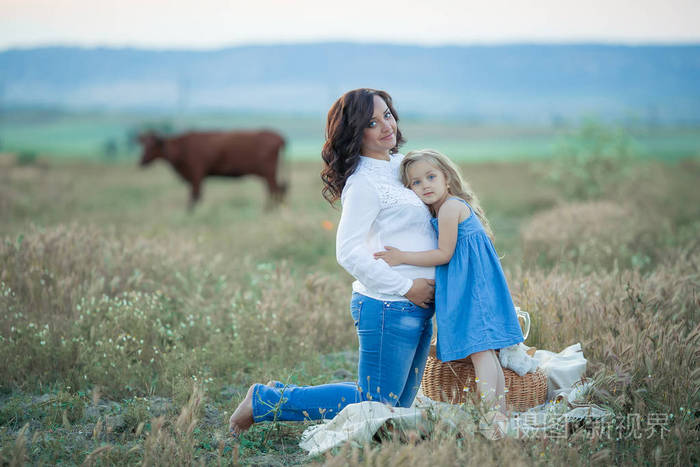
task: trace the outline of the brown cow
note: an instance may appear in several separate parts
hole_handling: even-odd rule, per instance
[[[190,210],[200,198],[202,180],[208,176],[222,176],[235,177],[247,175],[256,175],[261,177],[267,182],[268,192],[268,206],[283,199],[287,186],[277,180],[278,163],[285,144],[285,139],[274,131],[191,132],[168,138],[157,135],[151,132],[143,134],[138,138],[144,150],[140,164],[144,166],[159,158],[167,160],[181,177],[191,185]]]

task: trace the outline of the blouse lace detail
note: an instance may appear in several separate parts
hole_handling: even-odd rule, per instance
[[[395,168],[383,161],[376,161],[363,158],[357,168],[356,173],[367,178],[374,186],[377,192],[382,209],[404,204],[409,204],[415,206],[423,206],[422,202],[413,192],[402,185],[395,172]]]

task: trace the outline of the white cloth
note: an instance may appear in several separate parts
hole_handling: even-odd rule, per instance
[[[434,267],[422,267],[410,265],[389,266],[385,261],[374,259],[373,253],[384,250],[384,246],[392,246],[405,251],[423,251],[437,248],[437,238],[430,222],[431,215],[427,207],[411,190],[404,187],[399,181],[399,166],[404,155],[396,154],[388,162],[361,156],[356,170],[347,180],[341,196],[342,212],[336,236],[336,254],[338,263],[357,279],[353,284],[353,291],[384,301],[407,300],[403,295],[411,288],[413,279],[420,278],[434,279],[435,274]]]
[[[311,456],[317,454],[351,439],[364,440],[369,440],[384,423],[390,419],[404,428],[417,426],[423,420],[423,410],[416,408],[398,408],[371,401],[366,401],[347,406],[331,420],[326,423],[309,427],[303,433],[300,447],[308,451]]]
[[[499,354],[499,359],[502,367],[507,368],[515,372],[520,376],[523,376],[528,373],[536,371],[539,364],[537,360],[529,356],[526,352],[529,348],[525,345],[521,343],[500,349]]]
[[[581,378],[585,371],[587,362],[583,355],[580,343],[577,343],[566,348],[558,353],[545,350],[537,350],[534,355],[535,360],[537,360],[540,368],[544,371],[547,376],[548,388],[548,400],[555,399],[555,397],[573,386]]]
[[[399,422],[404,429],[424,427],[425,415],[428,410],[445,425],[457,428],[463,433],[473,433],[477,430],[470,414],[457,405],[434,401],[424,396],[420,390],[411,408],[395,408],[371,401],[348,405],[333,419],[306,429],[302,435],[300,447],[308,451],[310,455],[316,455],[348,441],[363,443],[370,441],[375,433],[389,420]],[[593,384],[581,380],[586,367],[586,361],[581,350],[581,346],[577,343],[556,354],[548,351],[535,351],[535,358],[548,376],[548,402],[524,412],[514,414],[509,421],[508,433],[522,432],[527,436],[536,436],[541,433],[547,433],[551,435],[568,421],[587,418],[597,419],[609,417],[613,414],[608,410],[584,404],[583,397]],[[554,398],[549,398],[549,394],[555,394]]]

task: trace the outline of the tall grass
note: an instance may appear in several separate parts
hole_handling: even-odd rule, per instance
[[[169,389],[188,379],[207,381],[214,377],[249,371],[259,372],[261,367],[270,364],[293,366],[302,356],[334,346],[352,346],[353,335],[343,319],[345,283],[314,272],[296,279],[286,262],[252,264],[246,258],[227,266],[246,272],[232,284],[226,276],[214,272],[219,266],[197,255],[191,245],[178,243],[175,254],[168,254],[169,246],[143,240],[127,245],[108,232],[101,232],[97,227],[60,226],[46,230],[32,229],[19,241],[7,241],[0,248],[0,257],[4,265],[0,294],[3,345],[0,349],[0,369],[7,377],[0,383],[4,389],[36,390],[49,382],[81,390],[97,385],[109,396],[172,394]],[[311,322],[315,326],[299,326],[303,322]],[[257,361],[261,355],[267,356],[266,361]]]
[[[548,463],[698,463],[697,449],[700,327],[698,318],[700,193],[695,189],[700,165],[692,159],[673,166],[650,163],[600,201],[569,201],[563,192],[540,181],[541,166],[520,163],[467,165],[463,170],[485,203],[516,303],[531,313],[533,324],[528,344],[556,351],[579,341],[589,362],[587,375],[598,383],[590,401],[609,407],[621,419],[636,413],[643,422],[661,413],[669,416],[664,437],[595,437],[584,428],[565,440],[506,441],[498,445],[436,425],[430,433],[395,432],[365,446],[347,446],[316,459],[307,459],[296,445],[304,425],[283,423],[257,425],[237,443],[227,435],[227,418],[250,384],[273,378],[300,384],[316,384],[354,375],[356,338],[348,315],[350,277],[334,263],[334,228],[340,214],[319,200],[318,164],[291,164],[291,195],[286,205],[274,212],[263,212],[264,192],[258,181],[207,182],[203,203],[192,215],[185,212],[186,190],[163,165],[146,172],[129,167],[79,163],[20,166],[10,163],[0,175],[0,317],[0,459],[6,463],[162,464],[233,463],[284,464],[307,462],[374,465],[483,463],[525,465]]]

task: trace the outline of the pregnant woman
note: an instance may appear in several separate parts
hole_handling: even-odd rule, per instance
[[[342,211],[336,239],[336,253],[339,264],[355,278],[350,307],[359,342],[358,381],[311,386],[286,386],[277,382],[253,385],[230,419],[230,430],[235,436],[248,429],[255,422],[275,420],[302,420],[332,418],[349,403],[371,400],[402,407],[409,407],[415,398],[427,359],[432,332],[434,268],[403,264],[395,267],[373,258],[373,253],[388,245],[407,251],[433,250],[437,245],[429,210],[413,191],[403,186],[399,177],[399,166],[404,155],[398,154],[398,147],[403,141],[392,99],[386,92],[372,89],[358,89],[347,92],[334,103],[328,114],[325,143],[322,150],[324,165],[321,175],[324,185],[323,196],[331,205],[340,198]]]

